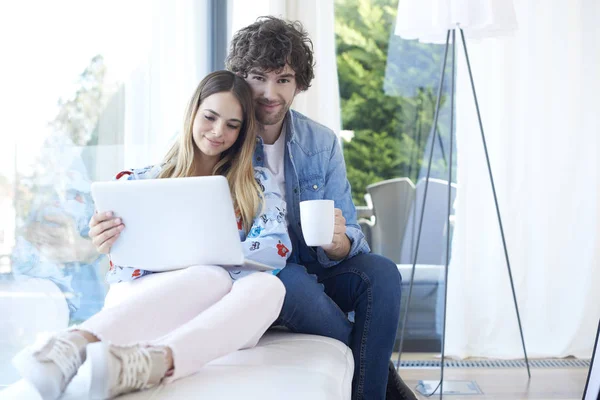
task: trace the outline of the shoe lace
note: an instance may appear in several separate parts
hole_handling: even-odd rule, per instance
[[[57,365],[64,377],[67,380],[73,377],[77,372],[82,363],[81,355],[80,355],[79,350],[75,344],[69,340],[61,337],[56,337],[51,339],[51,343],[46,346],[47,352],[43,349],[37,352],[36,355],[39,359],[51,361]]]
[[[121,378],[117,385],[118,391],[129,389],[142,389],[148,386],[151,370],[151,360],[149,352],[144,348],[139,347],[137,348],[125,349],[119,354],[119,358],[121,358]]]

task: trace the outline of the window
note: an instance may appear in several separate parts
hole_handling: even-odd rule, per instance
[[[393,34],[399,0],[335,0],[337,62],[342,109],[342,137],[348,177],[352,187],[353,200],[358,207],[359,221],[373,251],[391,259],[399,265],[407,289],[415,253],[427,169],[430,151],[433,145],[433,159],[418,257],[415,279],[419,284],[413,292],[411,312],[423,312],[423,315],[410,317],[407,326],[408,347],[421,351],[432,351],[438,349],[441,330],[441,314],[437,311],[442,299],[443,267],[445,263],[446,236],[452,232],[446,221],[448,184],[449,140],[450,109],[449,104],[449,83],[444,87],[438,124],[439,137],[433,142],[432,127],[444,46],[404,40]],[[404,310],[408,290],[404,290],[402,304]],[[451,188],[455,197],[455,171]],[[452,165],[456,172],[456,157]]]
[[[0,78],[0,103],[4,111],[0,124],[0,302],[0,388],[19,379],[9,361],[22,347],[31,343],[39,332],[58,330],[87,319],[102,307],[107,287],[103,280],[109,261],[96,252],[88,237],[88,223],[94,211],[90,190],[91,181],[110,179],[121,170],[159,162],[180,127],[184,107],[199,81],[211,68],[209,0],[173,2],[118,1],[114,0],[80,2],[73,0],[62,0],[48,3],[37,2],[33,13],[29,3],[12,2],[0,5],[0,36],[12,39],[3,42],[3,62]]]

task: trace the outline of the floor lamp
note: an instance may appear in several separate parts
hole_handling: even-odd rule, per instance
[[[450,118],[450,135],[447,218],[450,227],[451,201],[451,191],[454,138],[454,112],[456,61],[456,35],[459,34],[464,51],[484,150],[502,241],[504,252],[520,334],[528,376],[531,376],[520,316],[504,232],[484,131],[464,33],[461,22],[461,17],[467,21],[466,26],[476,26],[478,16],[487,18],[488,24],[494,11],[498,12],[498,7],[509,5],[514,19],[514,10],[510,1],[506,0],[404,0],[400,0],[398,23],[412,25],[424,20],[426,25],[437,18],[441,26],[447,26],[444,53],[432,129],[432,138],[418,230],[411,274],[408,297],[406,304],[400,339],[397,368],[399,368],[407,319],[411,300],[424,214],[433,155],[433,146],[439,133],[437,127],[444,79],[450,46],[450,38],[452,45],[451,71]],[[447,284],[450,253],[450,235],[446,234],[446,251],[444,297],[443,327],[441,351],[441,376],[439,386],[440,400],[443,396],[446,325]],[[433,28],[422,35],[431,38],[436,36]],[[435,18],[430,15],[435,13]],[[437,387],[431,394],[435,393]]]

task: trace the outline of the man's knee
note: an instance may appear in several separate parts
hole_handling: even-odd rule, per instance
[[[386,257],[372,253],[365,253],[367,254],[362,254],[355,257],[357,263],[358,261],[363,267],[364,265],[363,271],[372,276],[378,280],[392,281],[390,282],[395,285],[400,285],[402,281],[402,278],[396,264]]]
[[[378,292],[382,294],[400,299],[402,278],[396,264],[387,258],[377,254],[370,253],[357,256],[361,258],[357,260],[363,266],[362,271],[366,274],[374,289]]]
[[[372,261],[371,261],[374,268],[381,277],[392,284],[398,287],[402,284],[402,277],[399,270],[397,266],[394,262],[387,258],[376,254],[371,254]]]

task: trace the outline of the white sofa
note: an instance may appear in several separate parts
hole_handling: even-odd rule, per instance
[[[353,372],[353,358],[349,348],[337,340],[313,335],[295,334],[287,332],[268,332],[255,348],[239,351],[210,363],[198,373],[170,384],[128,395],[119,398],[124,400],[151,399],[246,399],[279,400],[283,398],[290,400],[345,400],[351,398],[351,384]],[[89,382],[88,364],[85,364],[70,385],[61,400],[85,399]],[[2,400],[12,400],[39,399],[37,393],[24,381],[20,380],[0,393]]]
[[[339,341],[321,336],[297,334],[283,331],[269,331],[254,349],[242,350],[214,361],[206,366],[198,374],[150,390],[120,397],[122,399],[241,399],[259,399],[264,400],[277,399],[346,400],[351,398],[351,384],[354,366],[351,350]],[[17,351],[16,346],[23,346],[23,341],[30,342],[38,331],[60,329],[60,325],[65,325],[68,318],[66,303],[48,281],[34,280],[28,283],[5,282],[0,287],[4,293],[14,293],[15,296],[0,296],[0,308],[3,316],[9,315],[10,324],[2,324],[0,338],[20,338],[19,343],[2,343],[2,364],[0,370],[4,376],[16,377],[16,373],[8,364],[11,354]],[[84,365],[71,383],[62,399],[66,400],[85,399],[89,382],[88,364]],[[0,392],[0,399],[13,400],[39,399],[37,393],[22,379]]]

